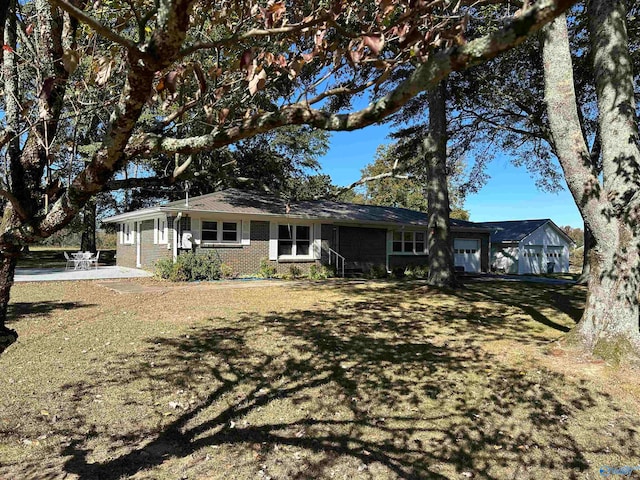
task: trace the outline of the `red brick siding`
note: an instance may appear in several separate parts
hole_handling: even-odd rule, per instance
[[[310,265],[320,263],[315,261],[307,262],[280,262],[268,260],[269,254],[269,241],[270,223],[267,221],[251,221],[250,232],[250,245],[236,246],[220,246],[212,248],[206,248],[196,247],[196,253],[215,252],[222,263],[226,264],[232,269],[234,273],[241,275],[253,275],[259,272],[261,260],[265,260],[271,265],[275,266],[277,273],[283,274],[289,273],[291,266],[295,265],[300,268],[303,273],[307,273]]]

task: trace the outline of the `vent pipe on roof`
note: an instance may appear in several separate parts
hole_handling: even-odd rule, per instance
[[[185,201],[185,205],[188,209],[189,205],[189,192],[190,184],[189,180],[184,182],[185,188],[186,197]]]

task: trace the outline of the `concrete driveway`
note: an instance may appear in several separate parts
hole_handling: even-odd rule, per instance
[[[116,266],[105,266],[86,270],[66,270],[63,268],[16,268],[14,282],[20,282],[64,281],[91,280],[146,277],[151,277],[152,273],[142,270]]]
[[[466,281],[494,281],[517,282],[524,282],[539,283],[551,285],[572,285],[577,283],[573,280],[562,279],[539,276],[515,275],[491,274],[490,275],[472,276],[463,278]]]

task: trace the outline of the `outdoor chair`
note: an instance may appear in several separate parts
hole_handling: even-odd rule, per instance
[[[66,260],[66,265],[65,270],[67,270],[72,266],[73,266],[75,271],[78,268],[79,260],[74,258],[69,257],[68,253],[65,250],[63,253]]]
[[[100,255],[100,251],[98,250],[95,257],[91,257],[89,260],[89,264],[95,264],[95,269],[97,269]]]

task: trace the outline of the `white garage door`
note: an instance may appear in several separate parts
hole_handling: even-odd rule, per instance
[[[480,239],[455,239],[454,241],[454,263],[456,267],[463,267],[465,272],[481,272],[480,263]]]
[[[547,246],[547,259],[546,259],[548,263],[553,263],[553,272],[563,272],[567,271],[567,267],[565,265],[563,254],[563,246]]]
[[[522,268],[519,273],[524,274],[540,274],[546,272],[546,267],[543,271],[543,265],[544,261],[542,253],[543,251],[542,246],[531,245],[523,247],[520,262]]]

